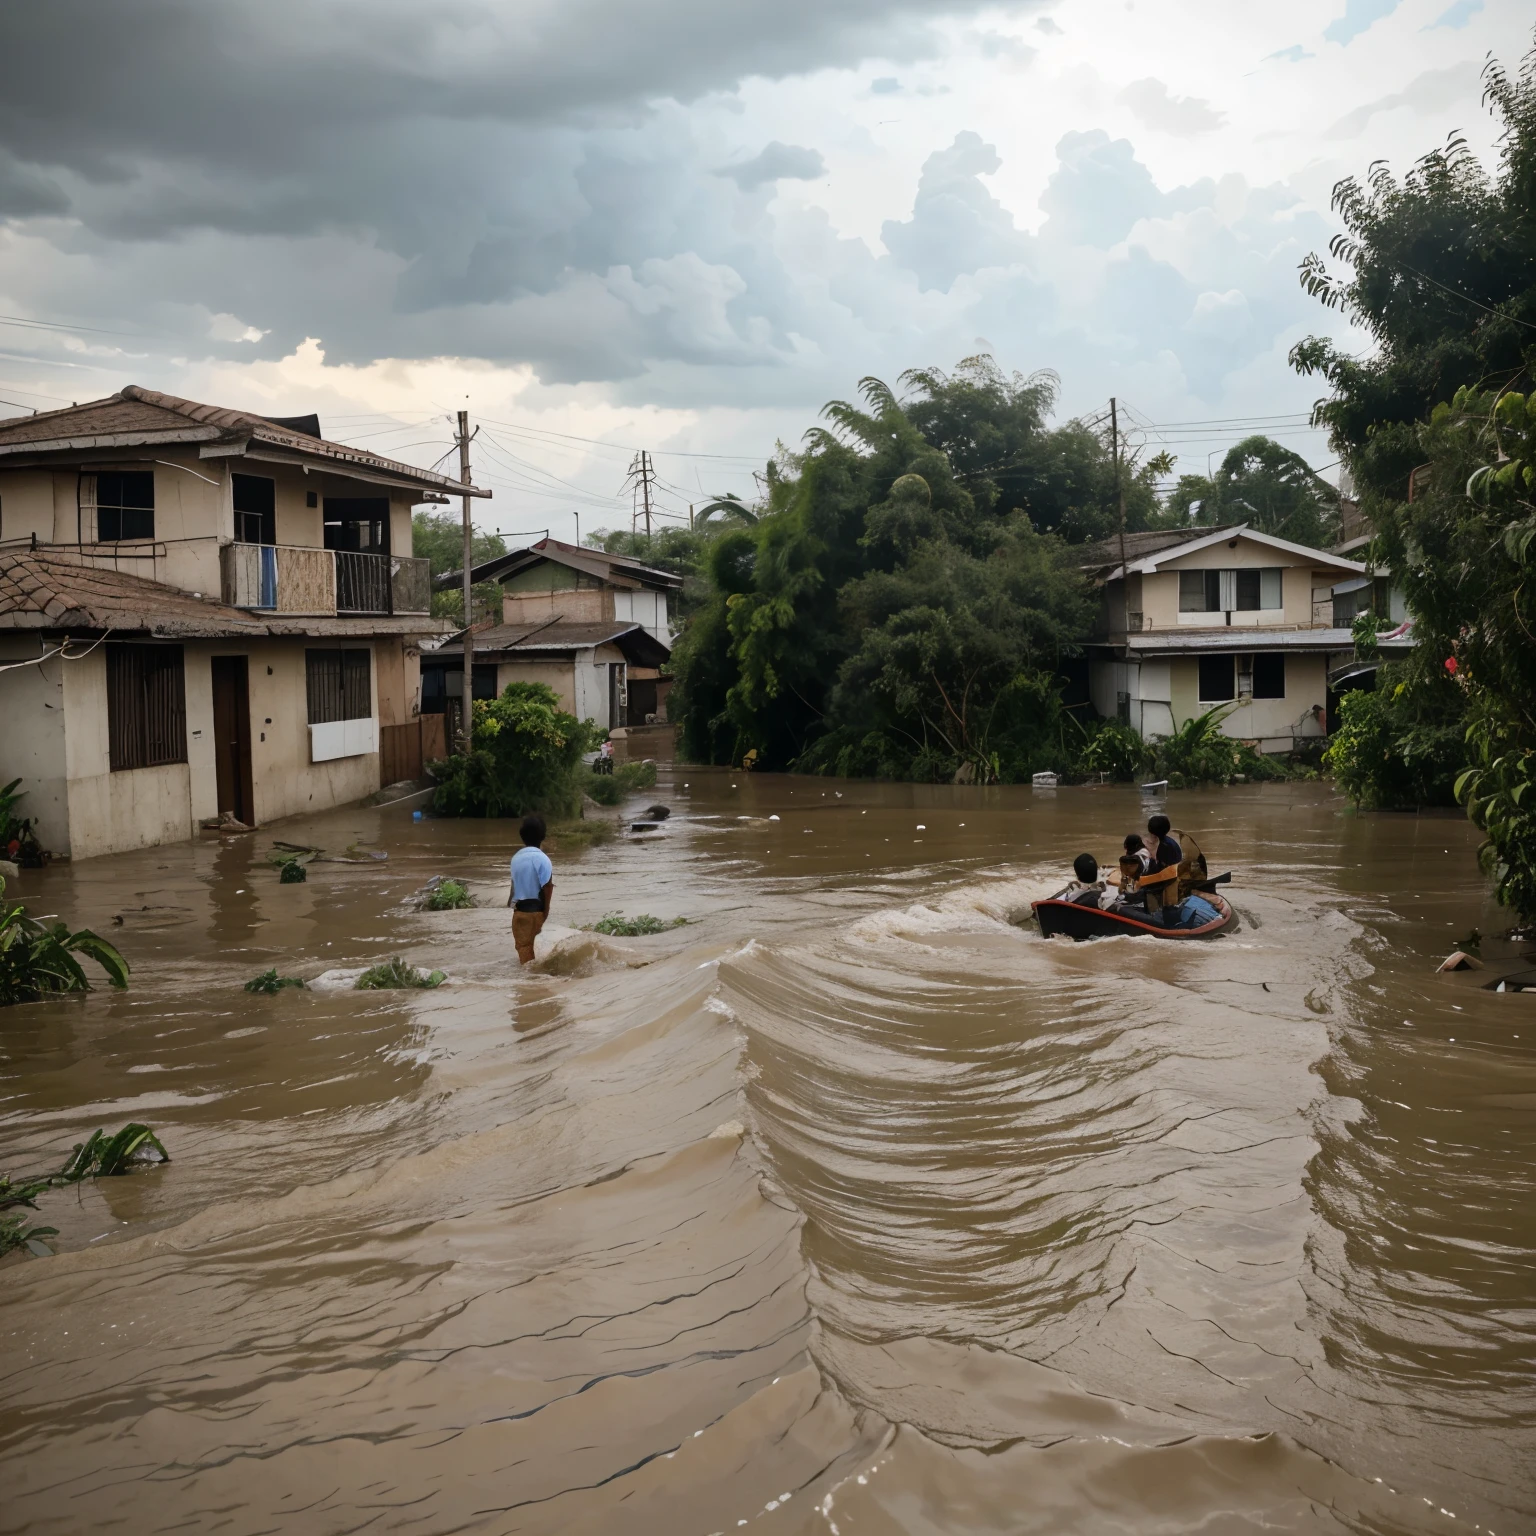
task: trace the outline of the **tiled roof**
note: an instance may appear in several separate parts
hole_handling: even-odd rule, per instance
[[[380,636],[441,634],[446,626],[427,616],[255,614],[58,549],[38,551],[0,549],[0,631],[33,630],[146,634],[166,638],[197,638],[283,636]]]
[[[528,655],[576,650],[614,643],[637,665],[659,665],[670,658],[670,649],[638,623],[628,621],[566,622],[557,618],[553,621],[476,627],[473,642],[477,656],[494,653]],[[422,647],[427,656],[437,651],[451,659],[459,653],[461,638],[456,634],[436,643],[429,642]]]
[[[0,422],[0,458],[25,453],[179,443],[234,442],[244,439],[336,466],[343,473],[348,466],[379,472],[446,494],[462,495],[465,487],[447,477],[359,449],[321,439],[253,413],[207,405],[131,385],[112,396],[63,409]],[[485,497],[491,492],[470,486],[470,495]]]
[[[115,631],[191,637],[265,633],[262,621],[240,610],[162,584],[58,552],[0,551],[0,628]]]

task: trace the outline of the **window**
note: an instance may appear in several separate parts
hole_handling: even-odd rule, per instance
[[[389,553],[389,525],[390,503],[388,498],[341,498],[326,496],[324,508],[324,547],[332,550],[384,554]]]
[[[275,512],[275,480],[268,478],[236,473],[233,478],[234,537],[239,542],[268,545],[276,545]]]
[[[1255,699],[1284,699],[1286,695],[1285,654],[1281,653],[1256,653],[1252,659],[1252,694]]]
[[[1205,656],[1199,659],[1199,701],[1203,703],[1215,703],[1229,701],[1235,699],[1235,680],[1234,657],[1230,655]]]
[[[1247,612],[1282,608],[1282,567],[1265,568],[1179,571],[1179,610],[1186,613],[1205,612]]]
[[[1180,586],[1179,608],[1181,612],[1209,612],[1220,611],[1219,571],[1181,570],[1179,574]]]
[[[183,649],[179,646],[110,644],[106,645],[109,753],[110,768],[113,772],[187,762]]]
[[[312,725],[343,720],[368,718],[372,716],[370,654],[366,649],[306,650],[306,670],[308,721]]]
[[[82,501],[88,501],[93,490],[96,510],[96,539],[102,542],[153,539],[155,535],[154,516],[154,472],[104,472],[82,477]]]

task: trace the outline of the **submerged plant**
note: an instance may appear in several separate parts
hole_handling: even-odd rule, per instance
[[[114,946],[86,928],[72,933],[64,923],[45,924],[27,916],[23,905],[7,906],[3,903],[4,880],[0,877],[0,1006],[39,1000],[43,996],[89,991],[91,984],[77,956],[93,959],[106,973],[110,985],[120,989],[128,986],[129,965]]]
[[[16,1182],[0,1175],[0,1212],[20,1207],[36,1211],[36,1198],[51,1188],[79,1183],[88,1178],[124,1176],[135,1164],[170,1161],[169,1155],[150,1126],[131,1122],[110,1137],[100,1128],[85,1142],[76,1144],[60,1172],[34,1176]],[[25,1216],[0,1215],[0,1256],[23,1246],[35,1254],[47,1253],[41,1239],[58,1235],[56,1227],[28,1226]]]
[[[305,988],[306,984],[302,979],[293,977],[280,977],[275,966],[244,984],[244,990],[249,993],[268,995],[275,994],[286,988]]]
[[[631,937],[653,935],[686,925],[689,920],[684,917],[678,917],[670,921],[660,919],[648,914],[643,914],[631,919],[619,913],[609,913],[591,926],[588,930],[610,936]]]
[[[440,970],[425,973],[407,963],[398,955],[389,960],[371,967],[361,974],[354,985],[356,990],[393,989],[432,989],[446,981],[446,973]]]
[[[658,777],[655,762],[645,760],[637,762],[627,762],[615,764],[610,774],[592,774],[584,786],[586,794],[600,804],[608,807],[617,806],[626,796],[654,786]]]
[[[455,910],[473,907],[476,902],[465,884],[450,878],[444,878],[429,891],[423,903],[423,909],[431,911]]]

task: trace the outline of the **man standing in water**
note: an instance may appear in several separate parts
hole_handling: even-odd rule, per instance
[[[547,833],[543,817],[531,813],[521,822],[520,835],[524,846],[512,857],[510,865],[512,886],[511,901],[513,907],[512,934],[520,964],[526,964],[534,959],[536,938],[548,917],[553,889],[553,863],[540,847]]]

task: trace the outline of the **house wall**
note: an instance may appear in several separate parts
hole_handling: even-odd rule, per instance
[[[98,649],[77,662],[51,662],[0,673],[0,712],[28,721],[28,730],[8,732],[0,745],[0,784],[20,776],[29,795],[23,810],[37,817],[39,838],[54,854],[79,859],[195,837],[200,821],[218,814],[212,700],[212,657],[239,654],[247,658],[254,810],[259,823],[354,802],[379,789],[379,752],[311,763],[305,660],[306,645],[337,643],[299,638],[261,641],[196,641],[183,646],[188,762],[112,773],[107,720],[105,649]],[[373,716],[387,723],[402,722],[419,702],[419,659],[405,656],[399,640],[373,642]],[[0,653],[6,659],[37,654],[37,642],[29,637],[2,637]]]
[[[1262,750],[1290,750],[1294,736],[1319,736],[1325,733],[1321,718],[1309,713],[1315,705],[1319,710],[1326,706],[1326,656],[1319,654],[1286,654],[1286,696],[1282,699],[1239,700],[1223,719],[1221,729],[1229,737],[1258,742]],[[1179,657],[1170,661],[1174,716],[1178,725],[1215,706],[1198,698],[1198,657]]]
[[[1300,627],[1331,623],[1331,616],[1317,617],[1314,608],[1314,588],[1338,580],[1338,572],[1313,572],[1313,561],[1240,536],[1236,541],[1161,560],[1158,570],[1142,578],[1141,601],[1145,629],[1227,627],[1225,613],[1182,613],[1179,609],[1179,571],[1188,570],[1282,568],[1282,607],[1245,612],[1241,616],[1241,628]],[[1133,587],[1130,607],[1137,609],[1136,595]],[[1234,614],[1233,628],[1239,627],[1238,615]],[[1118,606],[1111,598],[1112,611]]]
[[[509,624],[532,624],[558,619],[575,623],[598,623],[612,621],[614,617],[614,592],[609,589],[581,589],[570,588],[558,590],[503,590],[503,622]]]
[[[199,722],[192,677],[188,676],[188,762],[114,773],[110,770],[105,649],[99,647],[81,660],[66,664],[64,673],[65,755],[68,801],[67,847],[52,850],[77,859],[189,839],[194,833],[191,761],[193,724],[202,724],[202,740],[211,746],[211,715]]]
[[[35,536],[39,542],[53,542],[55,535],[53,476],[48,470],[19,470],[0,474],[0,543],[26,541]]]
[[[652,590],[635,591],[614,591],[613,596],[614,617],[617,621],[637,623],[661,643],[670,647],[672,634],[668,618],[666,593]]]
[[[575,662],[570,659],[550,659],[548,660],[503,662],[498,665],[497,684],[498,695],[510,684],[516,682],[542,683],[551,688],[559,698],[561,709],[582,718],[576,707]]]
[[[20,777],[25,795],[18,808],[21,815],[33,818],[43,847],[60,849],[68,845],[68,796],[65,763],[65,716],[63,696],[63,672],[68,664],[58,658],[37,665],[17,667],[0,673],[0,720],[7,723],[0,731],[0,786]],[[0,635],[0,661],[19,661],[37,657],[52,649],[35,635]]]
[[[1090,663],[1089,676],[1090,699],[1099,715],[1106,719],[1118,719],[1120,691],[1129,694],[1128,722],[1144,739],[1153,740],[1171,734],[1174,728],[1171,688],[1171,670],[1167,661],[1156,659],[1144,661],[1096,660]]]

